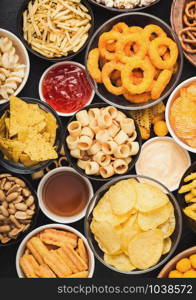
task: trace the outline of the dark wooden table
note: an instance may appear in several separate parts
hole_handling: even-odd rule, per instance
[[[38,85],[40,77],[46,68],[51,64],[30,54],[31,69],[29,79],[25,87],[19,96],[30,96],[35,98],[39,98],[38,91]],[[17,15],[20,4],[24,0],[0,0],[0,27],[9,30],[17,35]],[[17,246],[0,248],[0,278],[17,277],[15,266],[15,258],[18,245]],[[149,13],[161,18],[169,24],[170,15],[170,11],[172,0],[161,0],[160,2],[151,8],[143,10],[144,12]],[[183,223],[183,233],[178,247],[175,253],[177,253],[196,244],[196,237],[187,226]],[[98,278],[116,278],[129,277],[126,275],[121,275],[108,269],[96,260],[96,264],[94,276]],[[100,9],[92,5],[95,17],[95,29],[96,29],[107,20],[115,15],[115,14],[104,9]],[[184,69],[182,74],[181,81],[196,75],[195,68],[190,63],[185,60]],[[37,226],[53,223],[40,212],[38,219]],[[82,232],[84,227],[83,220],[72,224],[72,226]],[[74,59],[79,62],[84,63],[84,55],[85,51],[84,51]],[[145,277],[156,277],[160,270],[155,270],[157,271],[146,274]],[[94,190],[95,192],[102,184],[98,182],[93,182]],[[134,276],[129,276],[130,280],[133,280]],[[66,126],[66,118],[63,121]],[[196,160],[195,159],[192,154],[192,160]],[[178,163],[176,160],[174,164]]]

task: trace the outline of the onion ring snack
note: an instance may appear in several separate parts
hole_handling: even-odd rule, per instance
[[[97,48],[92,49],[88,54],[87,63],[87,68],[93,80],[99,84],[103,84],[104,88],[110,93],[117,96],[123,95],[126,100],[132,103],[143,103],[159,99],[162,95],[169,84],[174,73],[178,72],[178,49],[177,45],[172,39],[168,37],[166,32],[160,27],[154,24],[149,24],[143,28],[138,26],[129,26],[123,22],[118,22],[107,32],[103,32],[99,37]]]

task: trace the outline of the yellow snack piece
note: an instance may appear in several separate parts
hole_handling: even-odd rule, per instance
[[[170,271],[169,276],[167,277],[172,278],[183,278],[183,274],[180,272],[176,270],[172,270],[174,271]]]
[[[150,131],[145,128],[141,126],[139,126],[141,136],[143,140],[146,140],[150,138]]]
[[[166,136],[168,133],[168,129],[166,123],[166,122],[161,120],[161,121],[156,122],[154,125],[154,132],[156,135],[161,137],[162,136]]]
[[[183,278],[196,278],[196,271],[194,270],[190,270],[188,271],[183,274]]]
[[[191,264],[189,259],[188,258],[184,258],[179,261],[178,262],[176,265],[177,272],[178,271],[183,273],[189,271],[191,268]]]
[[[186,215],[192,219],[196,221],[196,203],[193,204],[189,206],[184,209],[183,210]]]
[[[159,121],[164,120],[165,115],[163,111],[162,113],[159,113],[153,116],[152,120],[152,124],[154,124]]]
[[[194,254],[190,256],[189,259],[193,268],[196,269],[196,254]]]

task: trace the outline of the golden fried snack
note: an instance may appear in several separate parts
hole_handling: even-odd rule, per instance
[[[56,278],[56,276],[48,266],[49,265],[43,264],[41,265],[39,265],[36,271],[36,272],[40,278]]]
[[[72,262],[79,270],[80,271],[84,271],[88,269],[88,267],[86,263],[85,262],[72,247],[69,246],[71,245],[65,245],[67,246],[62,247],[65,252],[69,258]]]
[[[27,243],[27,247],[33,255],[37,261],[41,264],[43,263],[43,259],[46,254],[48,253],[48,249],[46,247],[38,237],[32,237]]]
[[[78,241],[78,246],[76,252],[77,250],[77,252],[80,256],[86,263],[87,265],[88,263],[88,257],[87,252],[83,241],[80,237]]]
[[[69,244],[73,247],[76,247],[77,245],[77,237],[76,235],[72,233],[54,229],[45,229],[40,235],[40,239],[45,243],[51,245],[55,245],[60,247],[64,245]]]
[[[72,275],[69,276],[69,278],[87,278],[88,276],[88,271],[84,271],[82,272],[76,273]]]
[[[20,258],[20,265],[24,273],[27,278],[37,278],[36,271],[39,266],[38,264],[32,255],[28,255],[26,254]]]
[[[60,248],[56,250],[57,253],[68,267],[70,268],[73,273],[75,273],[79,272],[79,269],[77,267],[72,261],[66,253],[64,249],[62,248]]]
[[[67,276],[72,274],[72,273],[71,269],[67,266],[61,258],[55,251],[56,250],[50,250],[52,251],[48,251],[44,258],[44,261],[51,269],[59,278],[63,278],[67,277]]]

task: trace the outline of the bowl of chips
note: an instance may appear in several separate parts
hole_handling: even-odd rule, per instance
[[[182,217],[179,205],[172,193],[163,185],[157,181],[148,177],[137,175],[127,175],[112,180],[104,185],[97,191],[89,204],[85,219],[85,233],[88,240],[89,244],[98,260],[107,267],[112,270],[120,273],[138,275],[150,272],[158,268],[169,260],[178,245],[182,231]]]
[[[60,118],[58,116],[54,110],[47,104],[39,100],[31,98],[23,98],[21,99],[14,96],[10,97],[10,101],[3,106],[0,111],[0,162],[3,167],[12,172],[23,174],[31,174],[39,171],[50,165],[58,156],[62,147],[64,134]]]
[[[85,237],[77,230],[69,226],[60,224],[48,224],[37,228],[26,236],[21,243],[18,249],[16,257],[16,269],[19,278],[88,278],[87,277],[92,279],[95,267],[95,262],[93,253],[89,246]]]
[[[110,19],[101,26],[94,34],[87,47],[85,57],[85,63],[90,82],[98,96],[104,101],[119,108],[129,110],[137,110],[151,107],[165,99],[172,91],[178,82],[180,78],[183,66],[183,54],[179,40],[171,28],[162,20],[152,15],[138,12],[139,13],[127,13],[116,16]]]
[[[39,208],[37,195],[31,184],[30,180],[22,176],[12,172],[8,173],[5,169],[1,168],[0,171],[0,248],[14,245],[20,241],[32,230],[33,230],[36,224],[39,211]]]
[[[35,55],[43,59],[53,62],[57,62],[66,60],[70,60],[76,55],[80,53],[85,47],[89,41],[92,35],[94,26],[94,17],[92,9],[86,0],[80,0],[76,2],[71,0],[64,1],[58,0],[54,2],[49,0],[43,2],[42,0],[24,0],[22,3],[18,13],[18,31],[20,38],[28,50]]]
[[[81,174],[93,180],[106,181],[110,179],[129,172],[134,166],[139,156],[141,148],[141,137],[139,128],[137,124],[127,111],[123,111],[113,106],[109,106],[104,103],[96,103],[85,107],[74,115],[67,124],[67,129],[65,135],[65,141],[64,145],[66,156],[75,170]]]
[[[183,212],[183,215],[185,220],[187,224],[192,230],[192,231],[196,233],[196,162],[193,162],[189,168],[186,171],[183,176],[181,180],[180,185],[178,192],[178,195],[179,203]]]

